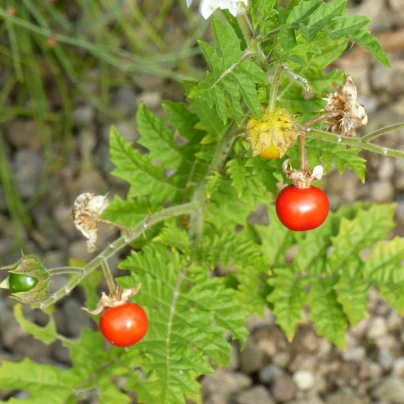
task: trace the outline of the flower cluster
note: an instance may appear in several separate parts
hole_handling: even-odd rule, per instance
[[[222,9],[227,9],[234,16],[244,13],[245,9],[248,5],[248,0],[201,0],[200,9],[202,16],[207,20],[215,10],[219,8]],[[193,0],[186,0],[188,8],[190,6]]]

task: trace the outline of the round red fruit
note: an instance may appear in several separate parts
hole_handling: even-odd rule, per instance
[[[119,347],[127,347],[135,344],[141,340],[147,332],[148,326],[148,318],[146,312],[139,305],[132,303],[127,303],[117,307],[109,308],[102,313],[100,320],[100,329],[104,337],[112,344]]]
[[[329,202],[325,193],[319,188],[312,186],[308,188],[298,188],[293,185],[289,185],[279,193],[276,203],[276,210],[278,217],[284,226],[293,231],[303,231],[315,229],[323,223],[327,217],[329,210]]]

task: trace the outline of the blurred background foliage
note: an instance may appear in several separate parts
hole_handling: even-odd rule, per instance
[[[155,85],[171,86],[175,98],[182,99],[183,93],[180,81],[203,78],[203,72],[197,68],[199,51],[196,40],[204,35],[209,23],[186,7],[185,1],[170,0],[156,1],[100,0],[43,0],[2,0],[0,8],[0,120],[1,129],[16,118],[34,121],[35,129],[40,138],[44,167],[40,183],[35,193],[28,198],[22,197],[16,188],[7,159],[7,146],[0,128],[0,176],[1,188],[13,225],[13,233],[16,244],[21,246],[21,231],[33,230],[34,226],[29,211],[46,193],[49,177],[65,164],[75,129],[73,119],[75,106],[90,103],[96,112],[98,122],[108,122],[121,119],[121,110],[114,107],[114,92],[120,88],[131,88],[136,93],[141,92],[143,86],[155,78],[159,78]],[[14,133],[10,136],[23,135]]]

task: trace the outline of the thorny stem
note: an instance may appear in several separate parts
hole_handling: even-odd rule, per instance
[[[94,218],[95,221],[98,222],[110,225],[124,231],[129,234],[131,230],[127,227],[123,226],[119,224],[105,219],[99,218]]]
[[[76,286],[88,275],[94,270],[100,266],[101,260],[106,260],[113,256],[121,249],[134,241],[143,234],[146,229],[168,218],[190,214],[199,208],[198,202],[192,202],[164,209],[153,214],[140,221],[132,230],[131,228],[132,234],[122,236],[116,240],[106,248],[95,258],[82,268],[83,272],[80,274],[71,277],[66,285],[40,303],[32,305],[34,307],[38,307],[43,309],[51,305],[62,298],[72,290]]]
[[[401,123],[383,128],[380,129],[376,131],[366,135],[361,138],[362,142],[368,142],[380,136],[392,131],[398,130],[404,128],[404,122],[402,123]]]
[[[278,66],[275,71],[272,87],[271,86],[270,92],[268,108],[269,113],[272,114],[274,111],[276,107],[277,95],[278,90],[281,76],[284,69],[284,67],[282,66]]]
[[[51,277],[54,276],[64,274],[78,274],[76,273],[82,274],[83,272],[83,268],[79,267],[69,267],[68,266],[64,267],[52,268],[47,269],[47,271]]]
[[[404,128],[404,122],[383,128],[359,138],[350,137],[314,128],[310,128],[310,126],[326,118],[339,113],[339,110],[328,114],[324,114],[309,121],[299,126],[301,130],[305,131],[305,136],[309,138],[314,138],[333,143],[347,145],[371,151],[380,154],[397,158],[404,158],[404,150],[397,150],[375,145],[369,142],[374,139],[390,132]]]
[[[110,296],[114,296],[115,295],[117,290],[116,289],[115,283],[108,264],[107,260],[103,258],[100,261],[101,266],[110,292]]]
[[[304,136],[305,136],[304,132],[300,132],[299,135],[299,139],[300,145],[299,143],[300,149],[300,168],[303,172],[305,169],[305,155]]]
[[[387,148],[369,143],[363,140],[363,138],[356,138],[344,136],[325,131],[318,129],[314,129],[308,128],[306,131],[306,137],[319,139],[325,141],[337,144],[341,144],[356,147],[374,152],[380,154],[393,157],[400,158],[404,158],[404,150],[402,151]]]
[[[233,121],[225,130],[218,144],[210,166],[204,180],[200,183],[193,196],[192,201],[198,205],[200,208],[191,215],[190,226],[190,230],[189,232],[191,237],[200,238],[203,232],[203,228],[204,206],[207,199],[205,188],[207,182],[207,178],[212,174],[221,170],[227,158],[233,144],[235,136],[235,125]]]

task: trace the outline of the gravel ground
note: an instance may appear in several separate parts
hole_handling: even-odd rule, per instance
[[[316,335],[310,323],[301,325],[293,342],[288,342],[269,311],[264,318],[249,318],[247,325],[251,333],[244,350],[235,342],[229,366],[216,374],[204,377],[202,381],[203,402],[207,404],[270,404],[274,403],[305,404],[373,404],[404,403],[404,338],[403,319],[394,311],[372,290],[369,294],[369,316],[356,327],[347,331],[347,349],[343,352]],[[65,165],[49,176],[46,195],[31,210],[36,231],[23,233],[22,238],[29,249],[45,259],[47,267],[65,266],[69,258],[86,261],[91,257],[70,219],[71,206],[76,195],[84,191],[125,195],[126,185],[109,175],[112,165],[108,161],[107,139],[110,125],[114,124],[126,139],[135,141],[138,137],[133,116],[139,102],[144,101],[153,111],[160,112],[161,97],[170,98],[171,84],[156,78],[145,78],[143,88],[120,88],[110,96],[122,119],[116,122],[105,122],[90,105],[83,103],[77,106],[73,115],[75,129],[69,154]],[[370,117],[366,132],[404,120],[404,0],[368,0],[363,2],[351,1],[352,11],[374,18],[371,27],[373,33],[380,33],[380,40],[388,51],[392,69],[383,68],[365,52],[354,48],[335,64],[355,78],[361,102],[366,108]],[[393,159],[367,153],[363,156],[368,159],[367,182],[363,185],[354,174],[347,172],[341,176],[335,171],[328,173],[323,182],[333,208],[356,201],[395,202],[397,227],[393,233],[404,237],[404,160]],[[34,196],[40,184],[44,165],[42,142],[33,121],[17,119],[4,127],[6,152],[19,193],[25,201]],[[28,356],[36,361],[61,366],[70,366],[68,350],[57,343],[47,346],[24,334],[12,314],[12,301],[5,298],[7,293],[0,290],[0,359],[16,361]],[[82,328],[94,328],[95,324],[80,308],[84,299],[79,287],[71,296],[58,303],[55,314],[59,332],[69,337],[77,337]],[[13,250],[13,228],[7,210],[4,192],[0,187],[0,249],[1,265],[17,260],[21,252]],[[404,129],[382,138],[379,144],[404,150]],[[46,316],[37,310],[26,310],[28,317],[40,324],[46,323]],[[115,230],[105,229],[100,233],[99,246],[116,237]],[[9,393],[0,391],[0,399],[7,399]]]

